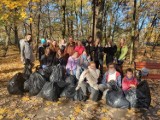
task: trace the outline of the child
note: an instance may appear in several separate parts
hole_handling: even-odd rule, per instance
[[[114,63],[110,63],[107,65],[108,69],[104,75],[103,74],[103,78],[101,84],[99,84],[99,89],[102,93],[103,91],[103,95],[102,99],[105,99],[106,93],[108,89],[108,84],[109,86],[110,81],[115,81],[118,87],[121,87],[121,75],[117,70],[116,72],[116,68],[114,67],[116,67]]]
[[[82,55],[79,57],[79,63],[77,67],[76,76],[76,77],[79,81],[79,78],[81,74],[84,70],[88,68],[89,63],[91,60],[90,61],[90,56],[88,56],[86,51],[83,51]]]
[[[68,61],[66,66],[67,74],[68,75],[72,75],[76,76],[76,71],[78,63],[78,52],[74,52],[76,53],[72,53],[74,54],[68,58]]]
[[[100,75],[100,73],[99,69],[96,69],[96,66],[94,62],[90,62],[88,68],[89,69],[84,70],[82,73],[78,82],[78,84],[76,88],[77,91],[80,87],[81,88],[85,97],[84,96],[84,100],[85,102],[88,98],[88,90],[90,90],[89,92],[91,93],[90,97],[93,101],[97,101],[98,99],[99,90],[98,87],[98,79]]]
[[[138,86],[138,81],[137,80],[133,75],[133,70],[130,68],[129,67],[126,71],[126,76],[123,78],[122,83],[122,88],[124,92],[130,89],[131,88],[136,88],[137,84]]]

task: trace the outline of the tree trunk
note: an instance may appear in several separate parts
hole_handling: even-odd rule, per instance
[[[14,31],[15,43],[17,46],[19,44],[18,35],[18,28],[15,22],[14,25]]]
[[[82,18],[83,12],[82,14],[83,5],[83,1],[81,0],[81,4],[80,15],[80,24],[81,28],[80,26],[81,30],[81,36],[83,36],[83,25]]]
[[[39,4],[39,8],[38,21],[37,30],[37,34],[36,47],[36,58],[38,58],[38,42],[40,38],[40,24],[41,14],[40,16],[41,10],[41,0],[40,0]]]
[[[5,45],[3,47],[3,52],[2,57],[6,57],[6,56],[8,49],[10,36],[11,27],[9,25],[9,29],[7,24],[5,27],[6,34]]]
[[[131,42],[131,47],[130,58],[130,62],[131,64],[134,60],[135,54],[134,55],[135,49],[134,50],[135,43],[135,39],[136,25],[136,12],[137,0],[134,0],[134,5],[133,12],[133,16],[132,29]]]
[[[26,23],[24,23],[24,36],[28,35],[27,34],[27,30]]]
[[[65,18],[66,12],[66,0],[64,0],[64,4],[62,5],[63,13],[63,24],[62,35],[64,39],[66,35],[66,16]]]
[[[71,36],[75,35],[74,34],[73,27],[73,19],[71,19],[71,26],[70,24],[71,30]],[[71,9],[71,15],[73,18],[73,11]],[[72,7],[72,9],[73,9],[73,8]]]
[[[103,17],[104,10],[104,6],[105,0],[100,0],[102,1],[96,0],[97,3],[96,4],[97,8],[96,6],[96,37],[100,39],[102,42],[103,30],[103,19],[104,15]]]
[[[32,1],[33,0],[31,0],[29,4],[29,9],[30,15],[30,19],[32,19],[32,3],[31,5]],[[33,38],[32,33],[32,22],[31,20],[29,25],[30,31],[30,33]]]
[[[51,24],[50,11],[49,4],[48,0],[47,1],[47,9],[48,7],[47,12],[48,16],[49,28],[49,37],[52,38],[52,28]]]
[[[94,40],[96,36],[96,0],[94,0],[92,1],[93,7],[93,21],[92,34],[92,39],[94,42]]]

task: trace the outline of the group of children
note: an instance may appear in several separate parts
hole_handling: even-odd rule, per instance
[[[108,42],[106,46],[103,47],[100,43],[100,39],[96,39],[95,43],[92,39],[92,36],[91,36],[85,41],[75,40],[71,37],[69,37],[68,41],[67,41],[63,39],[58,43],[57,41],[53,40],[49,40],[41,39],[41,45],[40,45],[38,50],[39,54],[40,68],[43,69],[47,68],[47,67],[60,64],[62,66],[63,66],[66,72],[66,75],[71,75],[75,76],[78,81],[78,83],[76,89],[77,91],[80,87],[81,88],[85,97],[84,96],[84,101],[88,99],[89,98],[88,94],[90,94],[90,98],[95,101],[98,100],[99,92],[100,91],[104,93],[104,96],[108,88],[109,82],[111,81],[115,81],[118,87],[119,86],[124,92],[124,93],[131,88],[136,88],[136,87],[138,83],[137,79],[134,77],[132,69],[127,69],[126,75],[123,79],[122,76],[122,72],[116,70],[116,65],[122,66],[124,60],[128,50],[127,44],[126,46],[125,41],[126,40],[122,39],[120,40],[120,44],[118,47],[111,41]],[[30,61],[31,65],[34,61],[33,56],[33,50],[31,42],[31,35],[28,34],[24,40],[23,38],[20,42],[21,52],[21,58],[23,62]],[[103,63],[103,58],[105,52],[106,54],[106,60],[107,70],[104,74]],[[115,59],[115,55],[116,57],[118,59]]]

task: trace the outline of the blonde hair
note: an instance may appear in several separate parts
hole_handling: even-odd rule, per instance
[[[90,63],[89,61],[89,66],[94,65],[96,64],[94,63],[96,62],[92,61]]]

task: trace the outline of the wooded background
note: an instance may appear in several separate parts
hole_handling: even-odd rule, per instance
[[[67,38],[68,36],[72,36],[76,39],[80,40],[85,39],[92,34],[93,40],[98,37],[101,41],[103,45],[110,39],[116,42],[122,37],[124,37],[131,48],[131,54],[130,59],[132,62],[134,51],[134,47],[136,41],[141,44],[148,41],[157,42],[160,40],[160,0],[0,0],[0,42],[3,46],[4,51],[8,50],[8,45],[13,44],[18,46],[19,40],[25,36],[28,33],[32,34],[32,38],[35,45],[38,49],[39,38],[53,39],[58,40],[62,38]],[[7,54],[5,51],[3,57]]]

